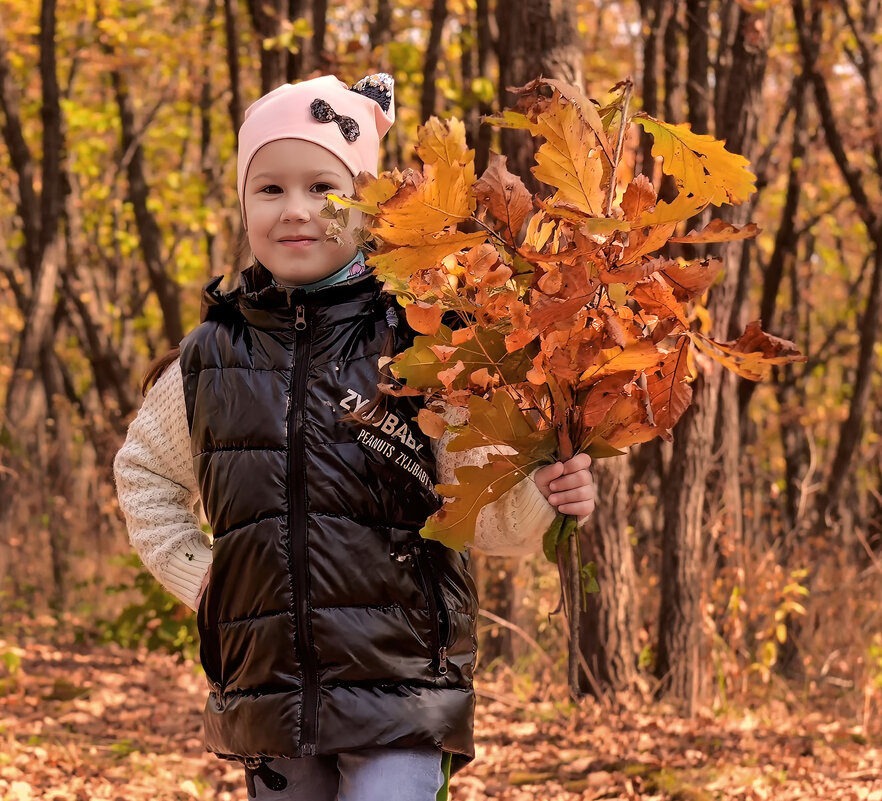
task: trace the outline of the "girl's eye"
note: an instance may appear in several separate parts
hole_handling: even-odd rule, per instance
[[[263,193],[272,194],[276,194],[282,192],[281,188],[277,185],[269,185],[260,190]]]
[[[321,194],[324,194],[328,192],[333,191],[333,187],[328,184],[324,183],[313,184],[311,191]]]

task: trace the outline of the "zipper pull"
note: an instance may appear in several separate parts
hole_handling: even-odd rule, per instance
[[[448,670],[447,661],[448,661],[447,652],[447,648],[443,646],[439,649],[439,661],[438,672],[441,676],[447,674]]]
[[[294,328],[297,330],[303,330],[307,327],[305,311],[305,307],[301,304],[296,306]]]

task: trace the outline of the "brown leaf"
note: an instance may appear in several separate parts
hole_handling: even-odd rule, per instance
[[[584,431],[602,423],[609,411],[624,394],[623,387],[632,381],[634,374],[633,370],[619,373],[615,373],[605,376],[591,385],[580,405],[581,424]]]
[[[695,260],[683,263],[671,262],[661,270],[661,273],[679,301],[691,300],[703,294],[716,280],[723,268],[722,262],[717,259],[711,258],[709,259]]]
[[[639,284],[631,291],[631,296],[641,307],[645,311],[662,319],[674,317],[684,328],[688,326],[688,321],[681,305],[677,300],[672,289],[666,284],[659,280],[650,280]]]
[[[659,257],[657,258],[634,262],[627,265],[616,265],[610,268],[598,264],[598,277],[602,283],[631,283],[641,281],[656,272],[678,264],[675,260]]]
[[[501,224],[499,229],[508,242],[514,243],[528,214],[534,209],[530,194],[519,177],[509,172],[506,167],[506,157],[494,153],[490,155],[489,165],[480,178],[473,186],[473,191],[478,201],[486,205],[491,215]]]
[[[647,387],[656,425],[671,430],[690,403],[692,395],[692,388],[687,382],[691,375],[689,360],[690,339],[686,336],[682,336],[678,348],[666,355],[663,362],[655,372],[647,372]]]
[[[670,237],[669,242],[685,243],[690,244],[733,241],[754,238],[762,231],[753,221],[743,226],[737,226],[719,219],[715,219],[702,229],[691,230],[687,235],[676,237]]]
[[[807,360],[798,351],[794,343],[768,334],[761,330],[759,321],[753,321],[747,327],[743,335],[736,340],[728,342],[717,342],[697,332],[690,332],[690,336],[695,345],[705,354],[739,375],[750,380],[758,381],[762,379],[771,365],[778,365]]]
[[[795,361],[805,361],[806,357],[798,351],[796,344],[791,341],[766,333],[761,328],[761,321],[755,320],[748,324],[743,334],[736,340],[726,343],[734,352],[761,352],[764,361],[770,364],[783,364]]]
[[[638,174],[627,187],[621,202],[621,207],[626,220],[635,221],[644,213],[652,211],[657,201],[657,196],[654,187],[646,175]]]

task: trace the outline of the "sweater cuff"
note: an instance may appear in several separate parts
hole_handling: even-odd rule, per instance
[[[557,515],[557,511],[547,500],[534,481],[535,469],[527,479],[521,481],[509,490],[508,505],[508,513],[517,523],[517,527],[523,538],[522,545],[528,547],[532,550],[538,550],[541,545],[542,537]]]
[[[194,611],[198,608],[196,601],[204,578],[212,564],[212,549],[206,544],[207,538],[200,532],[196,537],[183,543],[169,554],[166,568],[162,574],[163,583],[168,590]]]

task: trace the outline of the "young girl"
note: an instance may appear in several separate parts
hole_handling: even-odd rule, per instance
[[[223,293],[216,278],[205,289],[204,321],[184,339],[151,389],[115,461],[116,482],[132,543],[158,581],[197,612],[202,662],[210,690],[203,716],[207,750],[245,763],[249,798],[320,801],[434,801],[453,757],[454,769],[473,757],[476,592],[462,555],[419,536],[420,526],[440,506],[434,483],[452,483],[457,465],[486,459],[486,452],[446,454],[447,436],[431,442],[414,423],[422,399],[389,397],[369,412],[378,393],[378,357],[405,347],[412,335],[368,268],[353,239],[359,214],[337,238],[327,237],[328,220],[320,216],[327,193],[350,194],[359,171],[376,172],[379,142],[394,120],[391,77],[381,74],[367,77],[350,89],[331,75],[280,87],[251,105],[239,133],[237,188],[254,264],[243,272],[238,288]],[[515,554],[536,550],[556,510],[585,518],[594,508],[594,488],[586,455],[540,469],[481,512],[474,545],[492,553]],[[201,531],[193,509],[200,498],[214,535],[212,542]]]

